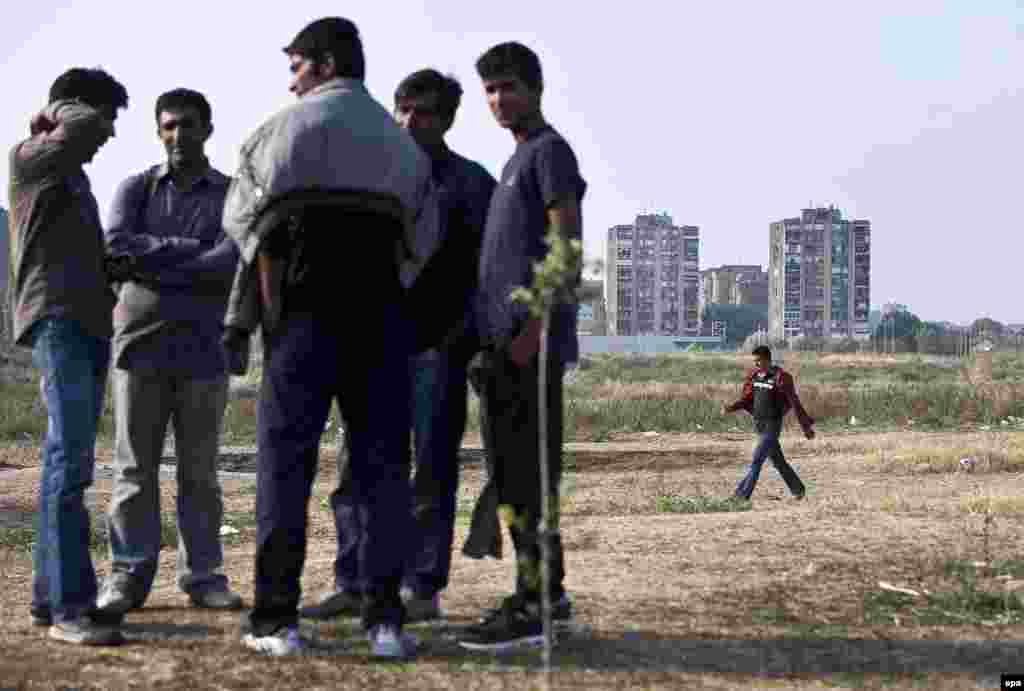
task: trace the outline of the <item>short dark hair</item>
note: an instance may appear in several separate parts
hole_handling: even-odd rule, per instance
[[[87,68],[75,67],[64,72],[52,84],[49,93],[49,103],[64,100],[77,99],[94,108],[110,107],[115,110],[128,107],[128,95],[124,86],[113,77],[101,68]]]
[[[155,110],[155,117],[159,123],[160,113],[173,110],[181,110],[187,108],[195,108],[199,115],[204,125],[210,125],[212,118],[211,106],[205,96],[200,92],[184,88],[176,88],[160,95],[156,101]]]
[[[768,346],[764,345],[760,345],[753,349],[752,354],[758,357],[765,357],[771,361],[772,355],[772,351]]]
[[[303,56],[318,64],[324,63],[326,54],[330,53],[333,57],[338,76],[361,80],[365,79],[365,58],[362,44],[357,27],[352,21],[339,17],[328,17],[314,21],[301,30],[287,47],[283,49],[286,54]]]
[[[429,68],[414,72],[401,81],[396,89],[394,97],[396,104],[401,100],[413,98],[432,93],[438,94],[438,107],[442,115],[453,119],[460,104],[463,91],[458,81],[451,75],[446,76],[434,69]]]
[[[534,90],[540,90],[543,85],[542,71],[539,58],[533,51],[524,45],[517,42],[507,42],[496,45],[485,52],[477,61],[476,66],[479,76],[483,79],[490,79],[506,75],[513,75],[519,78],[529,87]]]

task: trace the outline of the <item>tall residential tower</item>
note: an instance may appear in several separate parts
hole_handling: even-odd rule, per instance
[[[698,299],[699,279],[699,229],[695,226],[675,226],[668,214],[637,215],[634,224],[615,226],[609,229],[606,247],[605,297],[607,309],[607,334],[612,335],[650,335],[697,336],[701,332]]]
[[[770,224],[769,307],[769,332],[772,339],[788,339],[797,336],[866,339],[870,336],[868,321],[870,309],[870,220],[843,220],[840,209],[830,208],[803,209],[800,217],[786,219]]]

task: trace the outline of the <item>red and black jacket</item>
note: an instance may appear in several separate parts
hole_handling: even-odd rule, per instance
[[[759,420],[782,419],[790,410],[794,411],[801,427],[805,432],[811,429],[815,422],[805,410],[796,392],[793,377],[779,367],[773,365],[766,370],[755,367],[749,371],[745,379],[741,398],[727,407],[729,412],[744,410]]]

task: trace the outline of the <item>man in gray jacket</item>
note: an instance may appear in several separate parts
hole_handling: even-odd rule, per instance
[[[98,608],[115,616],[142,606],[151,589],[157,568],[161,537],[159,467],[169,422],[173,424],[177,462],[177,584],[195,606],[221,609],[240,608],[242,598],[228,589],[226,577],[219,572],[223,560],[220,536],[223,508],[216,466],[220,428],[227,401],[228,381],[221,341],[222,323],[238,257],[237,246],[223,231],[221,214],[230,179],[209,164],[204,147],[213,130],[210,105],[201,92],[177,88],[158,97],[155,112],[158,135],[167,152],[167,161],[123,181],[113,200],[106,236],[109,253],[129,267],[116,309],[113,351],[116,435],[114,455],[115,476],[108,516],[112,570],[98,601]]]
[[[413,654],[415,642],[402,632],[404,609],[399,594],[411,524],[408,476],[410,414],[407,402],[410,392],[408,361],[412,334],[398,268],[414,244],[410,236],[429,189],[430,162],[411,137],[397,126],[386,109],[371,97],[363,83],[365,68],[361,40],[354,23],[338,17],[311,22],[286,48],[298,101],[263,124],[242,147],[239,172],[225,203],[224,228],[238,243],[242,258],[229,306],[227,343],[237,345],[257,323],[263,328],[264,366],[258,413],[259,449],[254,609],[243,619],[244,645],[274,655],[294,654],[304,649],[297,627],[300,584],[306,549],[307,507],[318,461],[319,443],[332,402],[337,399],[349,438],[354,501],[366,530],[361,563],[366,582],[362,617],[374,657],[403,658]]]

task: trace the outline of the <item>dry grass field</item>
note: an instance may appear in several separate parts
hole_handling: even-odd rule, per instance
[[[1014,363],[1009,377],[982,385],[996,388],[961,400],[994,406],[992,416],[943,425],[915,422],[930,414],[897,409],[881,412],[821,415],[822,402],[884,388],[888,379],[931,367],[921,362],[792,362],[811,412],[823,418],[819,437],[811,442],[789,432],[782,444],[809,488],[806,501],[793,502],[775,471],[768,466],[749,506],[727,501],[746,464],[752,442],[747,423],[739,417],[685,430],[642,428],[598,414],[603,401],[677,401],[674,386],[707,386],[711,406],[736,394],[744,360],[721,358],[707,368],[723,372],[703,383],[666,371],[677,363],[632,367],[585,381],[602,363],[575,374],[567,386],[593,416],[571,427],[563,492],[563,536],[567,551],[567,581],[577,608],[576,625],[556,646],[552,675],[545,679],[538,651],[498,657],[462,651],[454,641],[455,632],[507,591],[513,580],[512,559],[473,561],[456,553],[443,622],[412,626],[422,642],[417,660],[403,664],[370,663],[356,620],[307,625],[316,649],[300,659],[271,660],[250,652],[238,643],[238,615],[194,610],[174,587],[174,547],[165,547],[154,591],[144,609],[126,618],[127,646],[97,651],[53,643],[28,622],[31,528],[38,474],[38,447],[17,433],[0,446],[0,583],[0,689],[129,688],[251,689],[276,688],[556,689],[997,689],[999,673],[1024,672],[1024,437],[1009,391],[1022,381]],[[239,532],[225,539],[226,571],[248,601],[252,591],[254,477],[230,473],[224,477],[226,522]],[[310,511],[310,544],[303,584],[307,600],[332,583],[333,527],[324,501],[335,481],[332,451],[325,449]],[[472,453],[463,468],[456,542],[460,545],[483,470]],[[99,516],[110,498],[109,441],[98,448],[98,470],[87,500]],[[902,390],[919,385],[978,388],[954,370],[943,381],[897,382]],[[163,507],[174,505],[173,474],[163,475]],[[109,569],[101,534],[94,555],[101,576]],[[173,521],[167,521],[168,542],[173,544]],[[240,423],[233,440],[246,437]],[[466,446],[479,444],[471,431]]]

